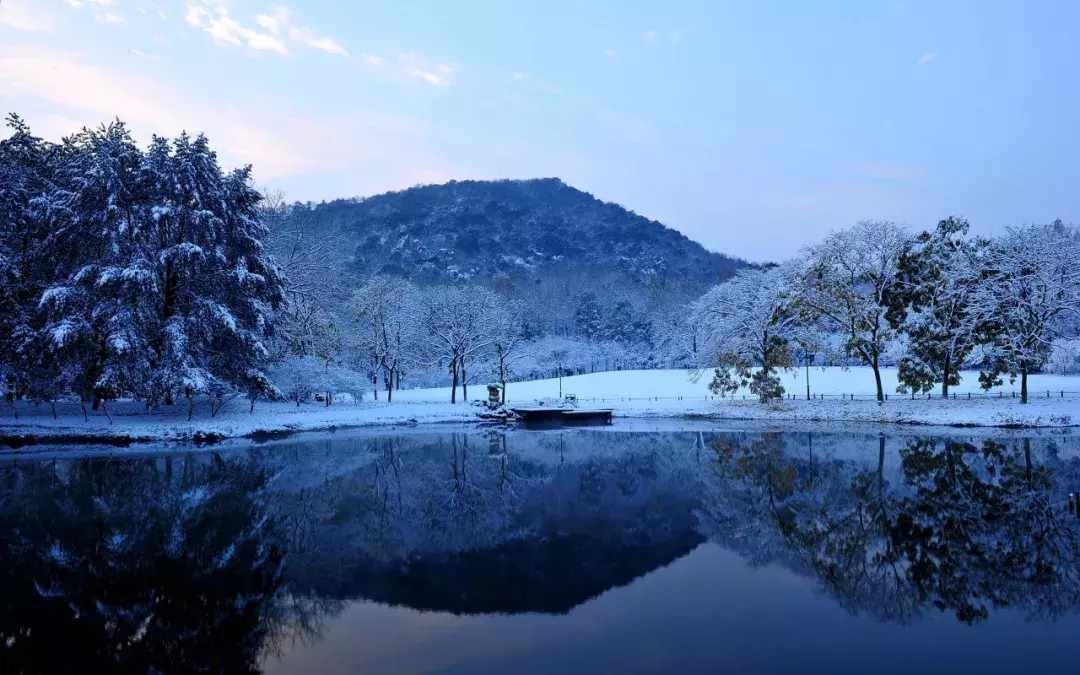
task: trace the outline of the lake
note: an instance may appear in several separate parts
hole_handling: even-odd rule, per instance
[[[1070,493],[1080,490],[1080,436],[984,430],[945,435],[896,427],[844,427],[791,431],[620,428],[534,431],[438,428],[391,431],[344,431],[200,449],[121,450],[79,448],[0,457],[0,672],[533,673],[955,673],[1074,672],[1080,665],[1080,521],[1069,508]]]

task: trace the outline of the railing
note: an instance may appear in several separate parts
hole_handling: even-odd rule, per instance
[[[699,396],[604,397],[576,397],[577,402],[689,401],[757,400],[758,396],[751,394],[738,394],[729,396],[713,395]],[[1020,391],[974,392],[950,393],[948,400],[993,399],[1020,399]],[[1037,391],[1029,390],[1028,394],[1029,400],[1040,398],[1064,398],[1080,396],[1080,390],[1045,390]],[[811,400],[835,399],[840,400],[876,400],[876,394],[811,394]],[[940,395],[932,392],[927,394],[884,394],[885,400],[944,400]],[[805,394],[785,394],[782,400],[806,400]]]

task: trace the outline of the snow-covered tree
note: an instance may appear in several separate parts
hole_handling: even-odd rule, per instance
[[[960,369],[979,342],[979,327],[984,318],[973,302],[981,281],[986,241],[967,239],[969,223],[961,218],[950,217],[939,222],[935,230],[918,235],[901,255],[899,282],[891,298],[890,321],[908,336],[908,353],[899,360],[898,374],[901,393],[909,388],[924,394],[940,381],[942,397],[948,397],[949,387],[960,384]]]
[[[206,138],[183,135],[171,142],[156,136],[145,154],[136,147],[121,121],[105,127],[84,130],[65,141],[59,181],[65,186],[66,208],[76,215],[46,242],[66,262],[42,293],[40,303],[50,344],[72,379],[72,386],[82,398],[106,399],[128,391],[153,404],[222,383],[247,391],[267,382],[260,368],[268,353],[266,343],[272,332],[275,309],[281,304],[281,277],[261,244],[267,233],[258,216],[259,193],[251,187],[250,167],[223,173]]]
[[[899,287],[899,265],[900,257],[909,241],[909,235],[903,227],[888,221],[862,221],[851,228],[831,233],[822,243],[806,249],[800,303],[805,317],[824,323],[827,329],[843,334],[845,352],[871,367],[875,377],[877,400],[883,403],[884,395],[880,372],[882,357],[896,333],[885,317],[889,308],[889,299]]]
[[[429,367],[447,367],[452,377],[451,402],[456,402],[458,382],[462,385],[463,398],[467,400],[467,388],[470,364],[495,345],[499,335],[498,327],[505,302],[499,295],[485,288],[468,286],[439,286],[426,290],[417,304],[416,317],[420,346],[418,353]]]
[[[600,339],[604,329],[602,310],[596,295],[593,291],[587,290],[579,297],[577,306],[574,311],[573,319],[575,329],[577,334],[587,339]]]
[[[314,354],[329,363],[341,360],[344,341],[342,336],[343,326],[352,322],[347,316],[348,292],[344,283],[344,267],[343,242],[339,234],[306,206],[301,204],[288,205],[282,192],[268,193],[260,208],[260,214],[269,231],[267,246],[283,274],[285,306],[278,329],[279,351],[303,355]]]
[[[70,216],[59,201],[53,182],[57,154],[54,146],[33,135],[24,120],[12,114],[7,121],[12,133],[0,142],[0,379],[5,389],[5,397],[14,407],[14,398],[25,393],[33,395],[31,377],[38,361],[49,358],[34,342],[40,327],[37,308],[41,292],[49,277],[62,262],[54,258],[46,243]]]
[[[1005,235],[993,241],[987,253],[986,274],[977,289],[975,303],[984,316],[990,317],[985,332],[987,356],[980,379],[985,388],[1001,383],[1002,374],[1021,379],[1021,402],[1026,404],[1028,397],[1028,375],[1042,367],[1050,356],[1055,340],[1068,337],[1080,313],[1080,231],[1057,221],[1048,225],[1035,225],[1010,229]]]
[[[370,280],[357,291],[354,302],[359,347],[381,371],[388,402],[392,400],[394,387],[403,365],[407,363],[416,347],[414,334],[418,331],[416,307],[418,301],[416,289],[408,282],[401,279],[382,276]]]
[[[521,317],[522,313],[520,306],[513,303],[507,303],[495,327],[496,335],[493,353],[491,358],[493,374],[497,377],[501,387],[501,402],[506,403],[506,388],[508,379],[513,376],[516,364],[527,355],[526,349],[528,344],[525,335]]]
[[[712,391],[719,394],[733,393],[741,386],[747,386],[764,402],[781,397],[784,391],[776,374],[776,369],[788,369],[794,364],[792,345],[802,331],[800,319],[794,308],[794,269],[789,265],[764,269],[744,269],[706,293],[691,309],[692,322],[701,327],[704,340],[703,348],[719,365],[709,386]]]

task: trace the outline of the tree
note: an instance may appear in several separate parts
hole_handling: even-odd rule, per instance
[[[348,297],[343,281],[344,271],[341,237],[308,207],[299,203],[288,206],[281,192],[269,193],[259,209],[269,231],[267,245],[284,277],[283,294],[286,302],[278,332],[281,347],[278,351],[301,355],[316,355],[328,363],[340,359],[342,348],[339,325]]]
[[[24,120],[12,114],[7,121],[12,133],[0,142],[0,385],[5,391],[5,398],[15,411],[14,400],[29,389],[37,361],[50,359],[47,349],[43,353],[34,343],[41,327],[38,306],[42,291],[51,273],[65,262],[55,258],[46,243],[63,228],[71,215],[63,206],[60,194],[53,187],[57,153],[54,146],[33,135]]]
[[[1054,341],[1066,337],[1080,313],[1080,231],[1057,221],[1049,225],[1036,225],[1010,229],[1005,235],[993,241],[987,253],[986,273],[975,294],[974,302],[981,313],[988,318],[983,336],[989,345],[980,380],[985,389],[1000,383],[1002,374],[1021,378],[1021,403],[1028,402],[1027,376],[1043,366],[1051,354]]]
[[[880,405],[884,399],[880,372],[881,358],[896,333],[886,319],[889,299],[899,288],[899,261],[910,238],[904,228],[888,221],[863,221],[848,229],[831,233],[821,244],[808,248],[805,254],[803,280],[799,301],[805,316],[809,319],[826,323],[828,328],[844,335],[844,349],[849,356],[855,357],[871,367],[875,378],[877,399]]]
[[[601,309],[596,294],[591,291],[585,291],[579,298],[573,317],[574,325],[578,334],[586,339],[593,340],[601,338],[604,328],[604,324]]]
[[[506,392],[507,380],[513,373],[514,365],[527,355],[524,348],[527,343],[522,323],[520,305],[508,303],[506,309],[501,316],[501,320],[496,326],[496,336],[494,347],[493,369],[501,387],[501,403],[506,404]]]
[[[747,386],[764,402],[781,397],[784,392],[775,369],[788,369],[794,364],[791,342],[798,337],[802,329],[797,312],[793,308],[792,267],[786,266],[766,269],[745,269],[738,272],[729,280],[708,291],[691,309],[693,323],[703,327],[704,349],[715,357],[719,364],[709,388],[716,394],[732,393],[742,386]],[[761,366],[755,371],[750,370],[753,365]]]
[[[467,401],[468,366],[479,356],[493,347],[498,338],[497,328],[500,315],[505,311],[504,302],[498,295],[488,289],[468,286],[440,286],[425,290],[417,304],[416,316],[417,334],[421,343],[419,353],[429,366],[448,368],[452,377],[451,403],[456,403],[457,383],[461,382],[463,399]]]
[[[392,401],[395,379],[400,377],[400,369],[411,354],[413,335],[417,330],[413,305],[416,301],[416,289],[406,280],[381,276],[368,281],[356,293],[354,303],[360,347],[382,371],[388,402]]]
[[[900,256],[898,283],[890,298],[889,322],[909,336],[909,353],[900,359],[898,371],[901,394],[909,387],[920,393],[929,392],[935,383],[940,382],[942,398],[948,398],[949,387],[960,384],[960,368],[979,342],[979,327],[984,318],[973,301],[979,289],[987,241],[966,239],[969,223],[961,218],[950,217],[940,221],[933,232],[923,232],[912,241]]]
[[[52,200],[74,215],[46,238],[47,259],[59,261],[40,294],[41,332],[74,390],[83,399],[103,400],[128,391],[152,404],[177,394],[191,395],[222,383],[244,390],[261,387],[268,381],[261,371],[273,333],[275,313],[282,303],[282,278],[261,242],[267,236],[256,209],[262,196],[251,187],[250,167],[223,173],[206,138],[183,135],[172,141],[155,136],[146,153],[137,148],[120,121],[65,139]]]

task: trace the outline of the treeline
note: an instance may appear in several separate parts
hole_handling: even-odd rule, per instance
[[[205,137],[153,138],[146,149],[136,145],[122,122],[84,130],[55,145],[34,136],[19,117],[9,117],[10,136],[0,142],[0,388],[16,415],[15,400],[50,403],[70,399],[107,413],[109,400],[133,398],[152,408],[178,400],[207,401],[212,415],[233,398],[333,401],[341,393],[390,399],[402,387],[451,385],[450,401],[468,398],[468,387],[495,380],[504,385],[520,379],[630,368],[719,366],[711,386],[719,394],[747,384],[766,401],[783,395],[776,372],[800,363],[871,366],[879,400],[885,396],[879,369],[896,365],[904,388],[925,393],[940,383],[944,395],[959,382],[961,368],[980,367],[987,388],[1005,377],[1019,377],[1025,401],[1027,376],[1070,354],[1061,341],[1077,335],[1080,324],[1080,234],[1062,223],[1017,228],[996,239],[970,237],[967,222],[952,217],[918,236],[890,222],[867,222],[833,235],[779,266],[745,267],[695,301],[701,282],[671,280],[629,285],[623,272],[570,265],[536,277],[503,276],[452,283],[402,274],[358,274],[355,239],[313,205],[291,204],[253,189],[249,168],[223,172]],[[387,239],[370,250],[393,248]]]
[[[1080,336],[1080,229],[1060,223],[1017,227],[996,238],[972,237],[966,220],[950,216],[931,230],[916,235],[891,222],[862,222],[805,249],[798,258],[770,268],[739,271],[734,278],[713,288],[692,306],[686,320],[687,333],[703,346],[702,358],[718,366],[710,388],[716,393],[727,393],[747,385],[763,402],[784,396],[777,373],[828,349],[838,347],[849,359],[872,369],[878,402],[885,398],[880,369],[888,362],[898,365],[899,391],[929,392],[938,385],[943,398],[960,382],[962,368],[978,367],[981,386],[988,389],[1007,378],[1020,381],[1022,403],[1028,400],[1027,376],[1043,368],[1063,340]]]

